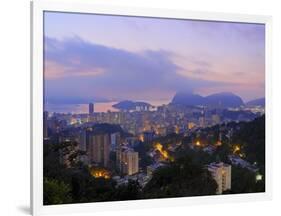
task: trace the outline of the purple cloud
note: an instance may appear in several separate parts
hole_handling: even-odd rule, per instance
[[[77,37],[69,38],[62,40],[46,37],[45,40],[45,90],[46,100],[50,102],[57,101],[63,102],[68,100],[83,101],[107,99],[144,99],[149,98],[158,99],[172,95],[177,91],[191,91],[197,88],[209,87],[217,85],[224,85],[224,83],[193,79],[181,75],[178,71],[183,70],[171,60],[175,54],[171,52],[163,50],[154,51],[148,50],[138,53],[130,52],[125,50],[94,44]],[[198,64],[198,71],[202,71],[209,67],[208,63],[192,60]]]

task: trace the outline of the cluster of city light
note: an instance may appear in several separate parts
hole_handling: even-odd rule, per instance
[[[140,135],[139,136],[139,140],[142,142],[144,142],[144,135],[142,134]]]
[[[244,155],[246,154],[241,151],[241,146],[239,145],[234,145],[233,148],[233,154],[240,155],[238,156],[242,158],[247,156]]]
[[[174,158],[173,157],[169,155],[168,151],[166,151],[161,143],[158,142],[154,144],[155,151],[156,150],[158,150],[163,158],[166,160],[174,161]]]
[[[70,123],[70,125],[74,125],[78,123],[78,120],[74,118],[71,118]]]
[[[90,170],[91,175],[96,178],[102,178],[109,179],[110,177],[110,172],[107,170],[103,168],[94,167],[93,166]]]
[[[239,153],[241,149],[239,145],[234,145],[233,148],[233,154],[238,154],[238,151]]]
[[[179,134],[180,130],[181,129],[177,126],[175,126],[175,133],[178,134]]]
[[[156,150],[158,150],[163,157],[163,158],[168,159],[169,157],[169,155],[167,151],[163,149],[163,145],[162,144],[158,142],[158,144],[157,142],[154,146]]]
[[[222,143],[219,139],[216,143],[216,146],[221,146],[222,144]]]
[[[198,139],[195,143],[196,146],[201,146],[201,143]]]
[[[256,177],[256,181],[261,181],[263,178],[264,177],[260,174],[257,174]]]

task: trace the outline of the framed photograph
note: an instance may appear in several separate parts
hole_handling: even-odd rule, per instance
[[[267,200],[271,198],[271,115],[270,72],[271,17],[265,16],[197,12],[144,8],[131,8],[91,4],[87,2],[34,1],[31,6],[32,10],[32,98],[31,191],[33,215],[100,211],[211,203],[238,202],[256,200]]]

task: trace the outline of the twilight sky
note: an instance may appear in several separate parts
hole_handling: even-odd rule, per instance
[[[44,58],[45,98],[48,103],[79,103],[102,100],[162,100],[171,99],[177,91],[190,91],[204,95],[220,92],[232,92],[240,96],[245,101],[265,96],[265,26],[261,24],[254,24],[200,21],[119,16],[66,13],[45,12],[44,20],[45,42]]]

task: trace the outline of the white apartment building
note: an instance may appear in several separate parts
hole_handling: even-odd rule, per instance
[[[212,163],[207,166],[207,168],[211,173],[218,186],[217,190],[217,194],[222,194],[224,191],[232,189],[231,188],[231,165],[220,162],[221,163]]]
[[[117,150],[117,163],[121,172],[128,175],[133,175],[139,172],[139,159],[138,152],[136,152],[133,150],[129,148],[121,148]]]

